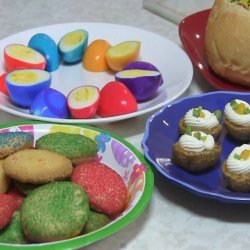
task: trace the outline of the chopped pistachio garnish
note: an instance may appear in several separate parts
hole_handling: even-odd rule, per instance
[[[232,100],[230,103],[231,106],[233,110],[237,109],[238,104],[237,104],[236,100]]]
[[[201,136],[200,140],[201,139],[204,143],[207,139],[207,136]]]
[[[185,134],[190,135],[192,135],[192,132],[190,124],[189,126],[188,124],[185,128]]]
[[[243,160],[243,161],[248,159],[249,157],[250,159],[250,150],[246,149],[244,149],[241,153],[240,155],[236,153],[234,154],[234,158],[238,160]]]
[[[240,154],[239,156],[236,152],[234,155],[234,157],[235,159],[240,160]]]
[[[234,2],[242,6],[246,9],[249,10],[250,2],[250,0],[229,0],[230,2]]]
[[[201,140],[201,133],[199,132],[194,132],[193,136],[199,140]]]
[[[215,109],[214,114],[216,117],[218,121],[220,121],[222,116],[222,114],[221,110],[216,110]]]
[[[250,108],[246,108],[244,114],[250,114]]]
[[[193,111],[193,116],[197,117],[201,117],[204,118],[205,116],[205,115],[202,111],[202,106],[198,106],[198,108],[194,108]]]
[[[250,109],[247,107],[246,106],[244,103],[237,103],[236,100],[234,100],[230,102],[230,104],[233,110],[237,113],[241,115],[249,114],[250,113]]]

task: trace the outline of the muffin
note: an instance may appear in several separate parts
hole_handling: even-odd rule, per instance
[[[249,142],[250,140],[250,105],[246,102],[242,100],[236,99],[235,99],[225,105],[224,116],[224,124],[227,131],[229,135],[230,135],[237,140]]]
[[[214,167],[219,159],[221,151],[221,145],[218,143],[216,143],[212,135],[207,134],[203,132],[197,131],[191,131],[190,127],[187,127],[185,134],[181,136],[179,140],[173,145],[172,154],[172,162],[177,165],[191,172],[199,172]]]
[[[222,173],[227,186],[229,188],[235,191],[242,192],[249,192],[250,190],[250,144],[244,144],[242,145],[234,148],[233,150],[229,155],[227,159],[223,162],[222,169]]]
[[[213,113],[209,111],[202,108],[202,106],[197,107],[199,108],[193,108],[187,111],[185,115],[179,122],[179,130],[180,134],[184,134],[185,133],[185,129],[187,125],[190,126],[192,131],[199,131],[203,132],[207,134],[211,134],[214,138],[216,140],[220,135],[222,130],[222,126],[220,123],[221,115],[221,111],[219,110],[214,111]]]

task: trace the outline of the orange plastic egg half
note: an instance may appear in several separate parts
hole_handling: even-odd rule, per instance
[[[86,70],[96,72],[100,72],[105,71],[109,69],[105,56],[106,52],[111,45],[105,40],[101,39],[97,39],[90,43],[86,50],[86,51],[83,57],[83,66]]]

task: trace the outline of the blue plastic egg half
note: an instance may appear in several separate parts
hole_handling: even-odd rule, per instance
[[[51,74],[46,71],[38,69],[24,69],[20,70],[16,70],[12,71],[6,75],[6,87],[8,91],[10,98],[13,103],[17,105],[25,108],[29,108],[34,99],[37,95],[39,93],[43,90],[50,87],[51,83]]]
[[[69,116],[69,112],[67,106],[67,101],[65,96],[60,92],[52,88],[48,88],[39,93],[34,100],[30,108],[30,113],[37,116],[47,117],[54,118],[68,118]]]
[[[31,37],[31,38],[28,43],[28,47],[29,47],[40,52],[46,59],[46,66],[45,70],[51,72],[57,70],[60,64],[60,60],[59,53],[57,45],[53,39],[49,36],[46,34],[42,33],[38,33]]]
[[[78,30],[73,31],[66,34],[61,38],[58,44],[59,51],[63,61],[67,63],[75,63],[81,60],[86,50],[88,43],[88,32],[82,29],[78,29]]]

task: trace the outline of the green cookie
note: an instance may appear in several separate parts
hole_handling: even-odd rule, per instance
[[[20,225],[20,211],[16,211],[13,215],[12,219],[9,225],[2,230],[0,232],[0,242],[3,243],[19,244],[23,244],[27,243],[27,241],[24,235]]]
[[[74,237],[80,234],[87,220],[89,209],[89,200],[87,195],[81,187],[68,181],[57,181],[38,187],[27,196],[24,201],[21,208],[21,226],[27,238],[35,242],[48,242],[66,239]]]
[[[98,229],[104,226],[110,222],[110,220],[108,216],[104,214],[100,213],[91,210],[90,209],[88,218],[84,228],[84,233],[89,233]]]
[[[36,142],[35,147],[39,149],[44,149],[58,153],[63,155],[70,159],[74,165],[80,163],[78,162],[86,161],[94,159],[98,151],[98,147],[97,143],[93,140],[83,135],[77,134],[72,134],[60,132],[54,132],[56,133],[51,133],[43,136],[39,138]]]

